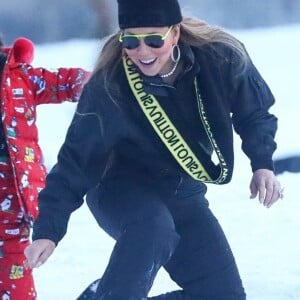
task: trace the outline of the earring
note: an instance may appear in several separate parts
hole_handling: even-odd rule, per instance
[[[171,58],[174,63],[178,63],[180,59],[181,55],[181,53],[180,49],[178,45],[173,45],[172,48]]]

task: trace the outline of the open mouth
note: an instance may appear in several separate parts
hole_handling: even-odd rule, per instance
[[[157,59],[158,58],[152,58],[154,59],[144,60],[139,60],[139,61],[142,65],[149,66],[155,63]]]

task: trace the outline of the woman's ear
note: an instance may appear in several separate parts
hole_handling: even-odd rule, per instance
[[[180,35],[180,24],[176,24],[176,26],[175,24],[173,29],[174,35],[174,44],[178,44],[179,39]]]

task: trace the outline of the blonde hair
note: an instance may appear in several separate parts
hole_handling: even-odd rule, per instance
[[[180,34],[179,43],[181,43],[199,48],[203,47],[205,45],[217,42],[222,43],[233,49],[236,54],[240,57],[242,62],[247,63],[248,57],[242,44],[235,38],[220,27],[210,25],[200,19],[188,17],[184,17],[182,22],[180,24]],[[108,38],[101,51],[94,70],[94,74],[101,69],[103,71],[104,81],[104,85],[107,90],[112,77],[115,73],[117,67],[123,56],[123,51],[121,43],[118,40],[121,31],[118,32],[108,37]],[[217,47],[214,49],[217,51]]]
[[[204,45],[210,43],[216,43],[216,42],[224,44],[233,49],[242,59],[248,59],[244,48],[242,45],[237,39],[220,27],[210,25],[203,21],[195,18],[185,17],[181,23],[180,38],[181,43],[200,48]]]

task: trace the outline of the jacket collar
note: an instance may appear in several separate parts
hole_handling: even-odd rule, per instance
[[[162,78],[158,75],[154,76],[146,76],[141,73],[141,77],[143,78],[145,91],[152,94],[159,96],[167,96],[171,90],[176,89],[176,83],[174,86],[164,82]],[[194,76],[200,71],[200,67],[199,63],[195,60],[195,55],[191,47],[180,43],[181,56],[184,63],[184,71],[180,74],[176,80],[177,82],[181,80],[187,76]]]

